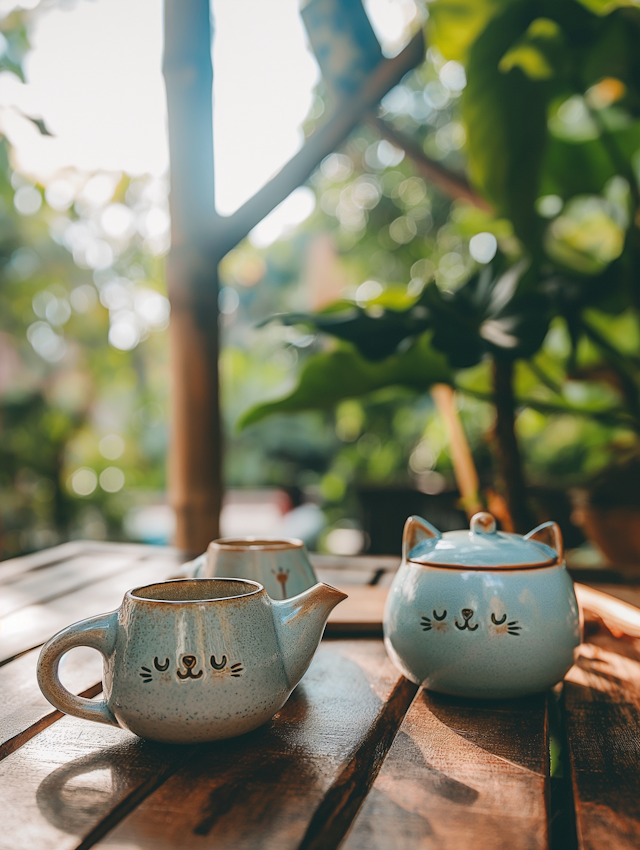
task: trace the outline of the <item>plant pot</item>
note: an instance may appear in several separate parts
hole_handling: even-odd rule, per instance
[[[634,565],[640,566],[640,507],[631,506],[606,508],[584,505],[575,508],[572,518],[574,522],[582,527],[587,536],[600,550],[610,564],[615,566]]]
[[[386,488],[368,487],[358,489],[357,493],[362,509],[363,529],[368,536],[369,544],[366,554],[377,555],[401,555],[403,530],[405,522],[410,515],[418,515],[445,531],[461,529],[468,527],[467,516],[457,506],[459,495],[456,491],[446,491],[432,496],[411,488]]]

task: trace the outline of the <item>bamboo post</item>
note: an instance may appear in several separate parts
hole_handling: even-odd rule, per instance
[[[165,0],[165,44],[163,70],[166,85],[171,166],[170,198],[172,244],[167,264],[168,291],[171,304],[170,340],[172,392],[171,401],[171,440],[169,470],[170,497],[177,516],[176,545],[188,552],[201,552],[219,533],[219,515],[222,497],[222,438],[218,397],[218,328],[216,226],[218,222],[214,198],[212,88],[213,78],[211,53],[212,35],[209,0]]]
[[[211,57],[212,30],[208,0],[165,0],[165,45],[163,69],[167,94],[171,172],[172,245],[167,264],[167,280],[171,305],[170,344],[172,359],[172,431],[169,468],[170,497],[177,516],[176,545],[190,553],[203,552],[209,541],[219,535],[219,516],[222,500],[222,431],[219,411],[217,265],[224,255],[239,243],[259,221],[309,177],[315,167],[348,136],[364,115],[424,57],[424,40],[420,31],[397,56],[380,63],[351,98],[337,105],[332,115],[307,141],[303,147],[264,188],[227,219],[216,215],[214,196],[212,91],[213,76]]]
[[[455,403],[455,390],[447,384],[434,384],[431,388],[431,393],[437,408],[447,426],[452,461],[456,480],[464,508],[469,518],[479,511],[484,510],[480,497],[480,482],[468,441],[461,422]]]

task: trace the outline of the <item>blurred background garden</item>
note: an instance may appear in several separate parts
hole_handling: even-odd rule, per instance
[[[402,521],[419,512],[444,530],[464,526],[471,507],[488,506],[508,529],[522,531],[548,518],[560,521],[569,547],[581,547],[588,535],[606,550],[597,511],[635,522],[640,506],[638,435],[640,431],[640,51],[640,9],[616,0],[365,0],[363,5],[382,58],[396,56],[422,30],[426,39],[421,60],[311,176],[220,263],[221,394],[224,429],[224,534],[268,533],[303,537],[311,547],[336,554],[397,552]],[[162,73],[162,5],[159,0],[0,0],[0,502],[3,559],[76,538],[171,543],[176,523],[167,490],[170,397],[165,260],[170,244],[168,153]],[[297,0],[212,0],[216,205],[223,216],[233,213],[289,159],[334,110],[340,88],[328,62],[320,69]],[[451,429],[460,421],[474,463],[458,459]]]

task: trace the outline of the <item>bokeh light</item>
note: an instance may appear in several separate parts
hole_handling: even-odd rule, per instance
[[[54,363],[60,361],[64,356],[66,352],[66,344],[64,338],[53,330],[49,324],[40,321],[32,324],[27,330],[27,337],[35,352],[45,360]]]
[[[35,187],[23,186],[18,189],[14,196],[14,205],[19,214],[26,216],[33,216],[39,211],[42,204],[42,197],[40,193]]]
[[[117,434],[109,434],[101,439],[99,445],[99,450],[102,456],[109,460],[115,460],[123,455],[125,448],[125,443],[122,437]]]
[[[486,232],[475,234],[470,240],[469,245],[469,251],[473,259],[480,263],[485,264],[490,262],[496,254],[498,245],[496,237],[492,233]]]
[[[86,467],[78,468],[71,476],[70,481],[70,488],[79,496],[85,497],[91,495],[95,490],[97,486],[98,480],[97,476],[93,469]]]
[[[114,493],[122,489],[125,483],[125,476],[123,471],[117,467],[109,467],[100,472],[99,481],[101,487],[105,492]]]

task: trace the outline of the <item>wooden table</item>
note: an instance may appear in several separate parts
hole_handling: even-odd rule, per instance
[[[616,638],[595,621],[589,622],[579,661],[556,692],[527,699],[494,703],[447,698],[421,691],[401,677],[388,660],[373,620],[365,628],[373,637],[355,637],[348,624],[334,620],[307,674],[281,712],[269,724],[242,738],[215,744],[185,747],[147,743],[125,731],[60,715],[40,695],[34,675],[39,646],[55,631],[73,621],[117,607],[126,589],[174,574],[181,560],[175,550],[130,545],[77,542],[0,564],[0,849],[12,850],[69,850],[75,848],[182,850],[189,848],[226,848],[386,850],[390,848],[538,849],[640,848],[640,641]],[[391,580],[396,559],[324,559],[315,561],[321,578],[360,594],[375,608]],[[100,692],[101,659],[94,651],[79,648],[65,657],[62,679],[77,693],[93,696]],[[639,601],[640,590],[609,572],[599,577],[624,599]]]

